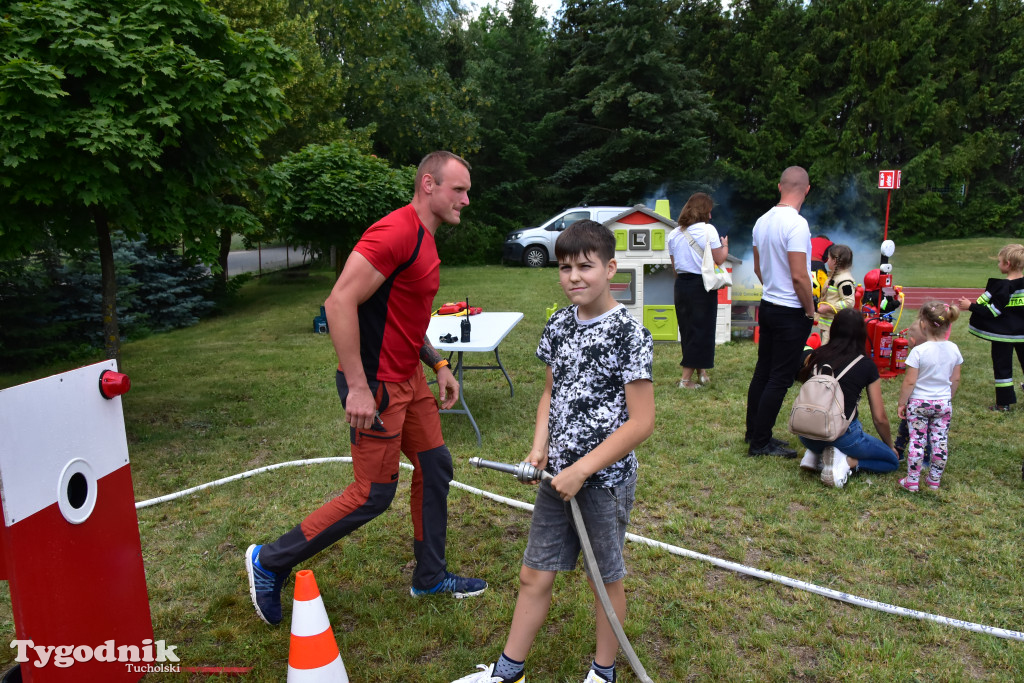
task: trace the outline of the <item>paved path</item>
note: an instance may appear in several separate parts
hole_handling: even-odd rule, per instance
[[[309,255],[303,251],[302,247],[265,247],[255,250],[233,251],[228,254],[228,277],[248,272],[259,274],[301,265],[309,262]]]

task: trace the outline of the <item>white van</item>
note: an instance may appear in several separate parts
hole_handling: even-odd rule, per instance
[[[537,227],[526,228],[508,233],[503,246],[502,260],[522,264],[531,267],[542,267],[550,263],[555,263],[555,242],[560,232],[577,220],[589,219],[602,223],[632,208],[626,207],[594,206],[596,207],[575,207],[562,212]]]

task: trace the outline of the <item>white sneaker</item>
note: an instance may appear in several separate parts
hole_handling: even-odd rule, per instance
[[[827,447],[822,454],[823,461],[823,465],[821,473],[821,481],[827,486],[838,488],[843,487],[847,480],[851,471],[845,454],[835,447]]]
[[[592,669],[591,669],[583,683],[611,683],[603,678]]]
[[[822,471],[822,464],[819,456],[809,449],[806,449],[799,466],[803,469],[813,472],[818,472]]]
[[[506,683],[506,680],[500,676],[494,675],[493,671],[495,667],[495,662],[488,665],[481,664],[476,667],[481,670],[451,682],[454,683]],[[525,675],[523,674],[521,678],[517,679],[514,683],[525,683]]]

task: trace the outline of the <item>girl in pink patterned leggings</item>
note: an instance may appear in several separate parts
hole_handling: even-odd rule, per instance
[[[947,340],[950,327],[960,314],[958,308],[933,300],[922,306],[916,323],[921,341],[913,348],[907,358],[905,377],[900,391],[898,414],[901,419],[907,419],[910,433],[907,476],[899,481],[898,485],[908,491],[917,492],[922,484],[934,490],[939,488],[948,453],[948,430],[952,412],[952,399],[956,392],[960,381],[960,368],[963,358],[956,344]],[[922,463],[926,445],[930,445],[931,459],[929,473],[921,480]]]

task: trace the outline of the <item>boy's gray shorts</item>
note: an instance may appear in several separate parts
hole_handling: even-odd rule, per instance
[[[626,571],[623,555],[626,529],[634,502],[636,481],[635,475],[630,481],[611,488],[584,487],[575,495],[604,584],[613,583],[625,577]],[[539,483],[523,565],[541,571],[569,571],[575,569],[581,549],[580,541],[575,529],[570,502],[563,501],[551,487],[549,481]]]

